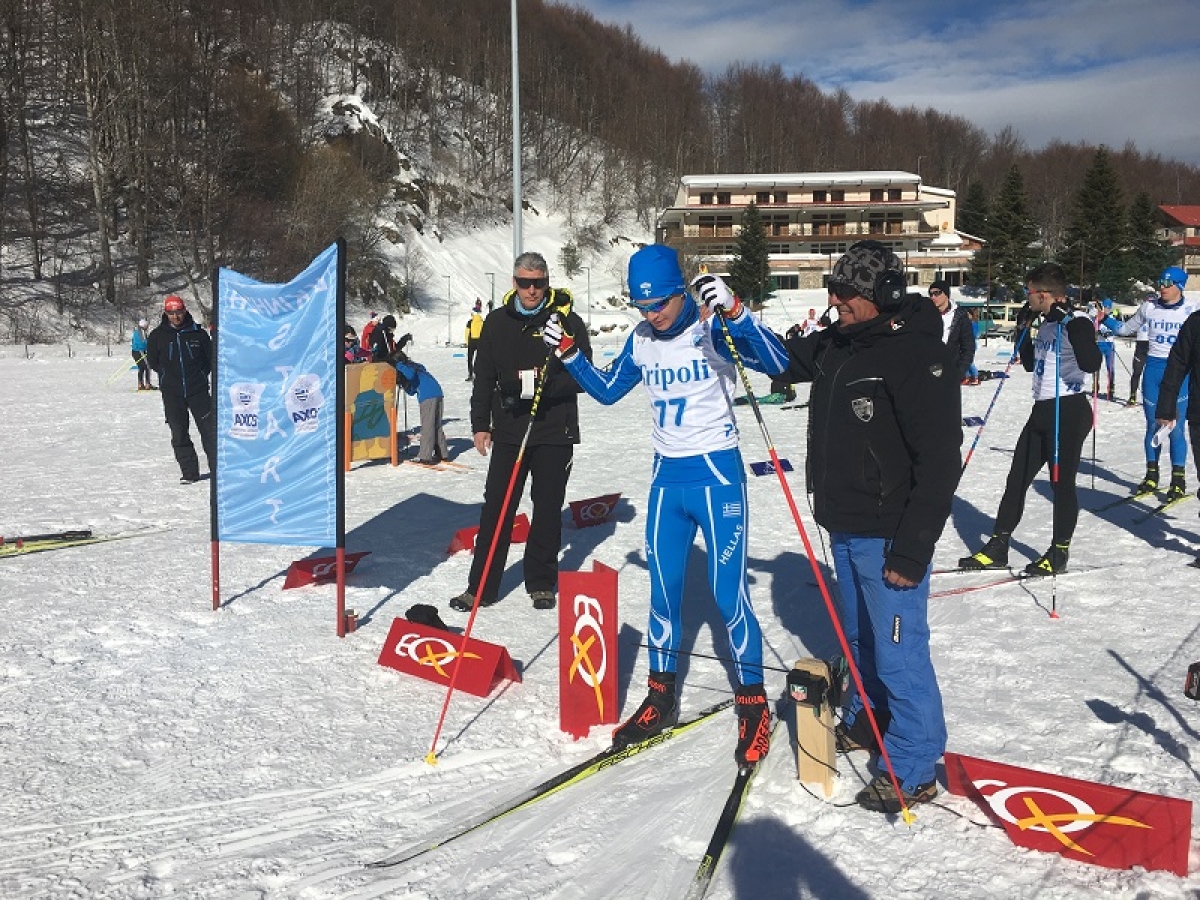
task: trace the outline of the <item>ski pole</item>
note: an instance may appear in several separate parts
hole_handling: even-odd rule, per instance
[[[515,485],[524,459],[524,455],[533,427],[543,393],[551,360],[549,355],[540,372],[536,383],[527,426],[524,433],[502,503],[476,591],[476,596],[462,636],[460,656],[464,654],[480,604],[480,599],[492,565],[499,535],[507,514]],[[456,665],[453,670],[429,751],[424,761],[432,766],[437,764],[436,748],[461,667]],[[563,315],[570,313],[569,305]]]
[[[735,664],[738,662],[730,657],[707,654],[694,651],[676,650],[671,650],[644,643],[637,643],[636,647],[652,650],[666,655],[677,656],[686,656]],[[781,673],[789,673],[793,670],[761,663],[760,668]]]
[[[1057,484],[1059,480],[1059,467],[1060,423],[1061,389],[1062,380],[1061,375],[1061,353],[1062,323],[1058,322],[1056,330],[1055,347],[1055,402],[1054,435],[1050,473],[1052,484]]]
[[[774,468],[807,555],[830,620],[857,690],[863,701],[863,708],[880,751],[880,757],[902,808],[902,816],[906,824],[912,824],[916,817],[908,807],[885,745],[882,733],[868,698],[862,678],[841,624],[830,591],[820,568],[817,564],[815,554],[766,425],[764,421],[747,373],[734,343],[729,327],[721,309],[717,312],[725,342],[744,387],[749,403],[761,432]]]
[[[1002,389],[1007,382],[1009,372],[1019,355],[1019,349],[1029,329],[1027,327],[1018,333],[1010,359],[1004,370],[1003,374],[987,408],[982,422],[979,426],[973,441],[964,460],[960,474],[964,472],[974,452]]]
[[[132,366],[128,365],[124,363],[107,378],[105,383],[110,384],[118,377],[125,372],[136,368],[139,363],[146,358],[146,354],[143,353],[136,357]]]

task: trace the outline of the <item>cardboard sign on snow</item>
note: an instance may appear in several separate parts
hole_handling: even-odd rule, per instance
[[[1192,813],[1192,802],[1022,768],[948,752],[944,756],[949,792],[972,799],[1002,827],[1015,845],[1035,850],[1058,853],[1070,859],[1122,870],[1136,866],[1187,875]]]
[[[479,530],[478,526],[460,529],[455,533],[447,552],[451,554],[466,550],[470,552],[474,550]],[[530,523],[528,517],[525,513],[520,513],[515,517],[510,538],[511,543],[524,543],[528,538]]]
[[[606,522],[621,497],[621,492],[601,496],[578,501],[571,501],[569,505],[574,523],[577,528],[591,527]]]
[[[497,683],[504,680],[520,682],[520,677],[506,648],[472,638],[467,641],[464,649],[462,636],[426,626],[401,618],[395,618],[378,658],[378,664],[448,687],[456,666],[462,666],[454,686],[458,689],[485,698]]]
[[[285,590],[312,584],[324,584],[336,580],[336,556],[327,556],[294,561],[289,568],[282,589]],[[362,558],[369,554],[370,550],[344,554],[344,566],[346,575],[350,574]]]
[[[617,683],[618,676],[617,653],[617,571],[600,563],[594,563],[592,572],[559,572],[559,655],[560,729],[577,738],[586,736],[593,725],[610,724],[618,722]]]

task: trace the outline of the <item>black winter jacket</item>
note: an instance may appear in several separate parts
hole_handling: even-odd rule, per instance
[[[916,582],[923,578],[948,517],[960,473],[962,435],[960,390],[952,354],[942,342],[941,318],[928,299],[910,294],[898,314],[843,328],[837,326],[785,342],[791,359],[788,375],[792,381],[812,381],[807,464],[816,521],[828,531],[888,539],[887,567]]]
[[[149,334],[147,346],[147,364],[159,375],[159,386],[161,391],[183,396],[191,396],[209,390],[209,379],[212,369],[212,344],[208,332],[196,324],[189,312],[178,329],[172,326],[164,313],[160,324]]]
[[[533,316],[524,316],[514,308],[519,301],[514,292],[508,292],[499,307],[487,315],[479,341],[470,404],[472,433],[491,432],[493,442],[520,445],[528,426],[532,400],[521,398],[520,371],[548,368],[545,385],[529,440],[530,446],[542,444],[576,444],[580,442],[577,399],[580,389],[557,357],[551,354],[542,339],[542,328],[551,313],[571,304],[571,294],[563,289],[552,289],[543,308]],[[591,348],[585,322],[572,311],[566,318],[566,328],[587,358],[591,359]]]
[[[967,310],[961,307],[956,307],[952,315],[951,322],[946,342],[954,358],[955,374],[960,382],[966,375],[973,361],[976,350],[976,340],[972,321]]]

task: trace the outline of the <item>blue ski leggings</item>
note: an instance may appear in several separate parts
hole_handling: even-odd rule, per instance
[[[927,613],[930,584],[928,569],[922,582],[911,588],[896,588],[883,578],[887,540],[835,532],[830,535],[844,630],[873,709],[889,722],[884,733],[884,743],[899,783],[907,791],[935,779],[935,764],[945,750],[947,735],[941,694],[930,655],[930,632]],[[863,709],[863,698],[856,693],[847,707],[846,725],[853,724]]]
[[[724,485],[680,487],[651,487],[646,532],[646,553],[651,581],[649,625],[650,664],[653,671],[675,672],[678,651],[682,633],[682,607],[688,557],[698,528],[702,532],[708,553],[708,581],[725,624],[737,676],[742,685],[763,684],[761,628],[750,602],[747,574],[747,500],[745,483]]]
[[[1146,362],[1142,383],[1143,409],[1147,425],[1144,441],[1145,457],[1148,462],[1158,462],[1162,447],[1152,446],[1152,440],[1159,427],[1155,418],[1155,409],[1157,404],[1161,382],[1166,368],[1167,358],[1150,356]],[[1172,466],[1185,466],[1187,459],[1187,445],[1185,424],[1187,416],[1188,390],[1188,381],[1184,380],[1178,396],[1176,425],[1169,436],[1169,453]]]

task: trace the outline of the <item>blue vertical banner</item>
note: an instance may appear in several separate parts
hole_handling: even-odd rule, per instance
[[[218,433],[216,495],[216,540],[223,541],[333,547],[338,540],[339,438],[338,376],[339,372],[339,243],[322,252],[307,269],[287,284],[265,284],[224,268],[217,277],[217,347],[216,398]]]

